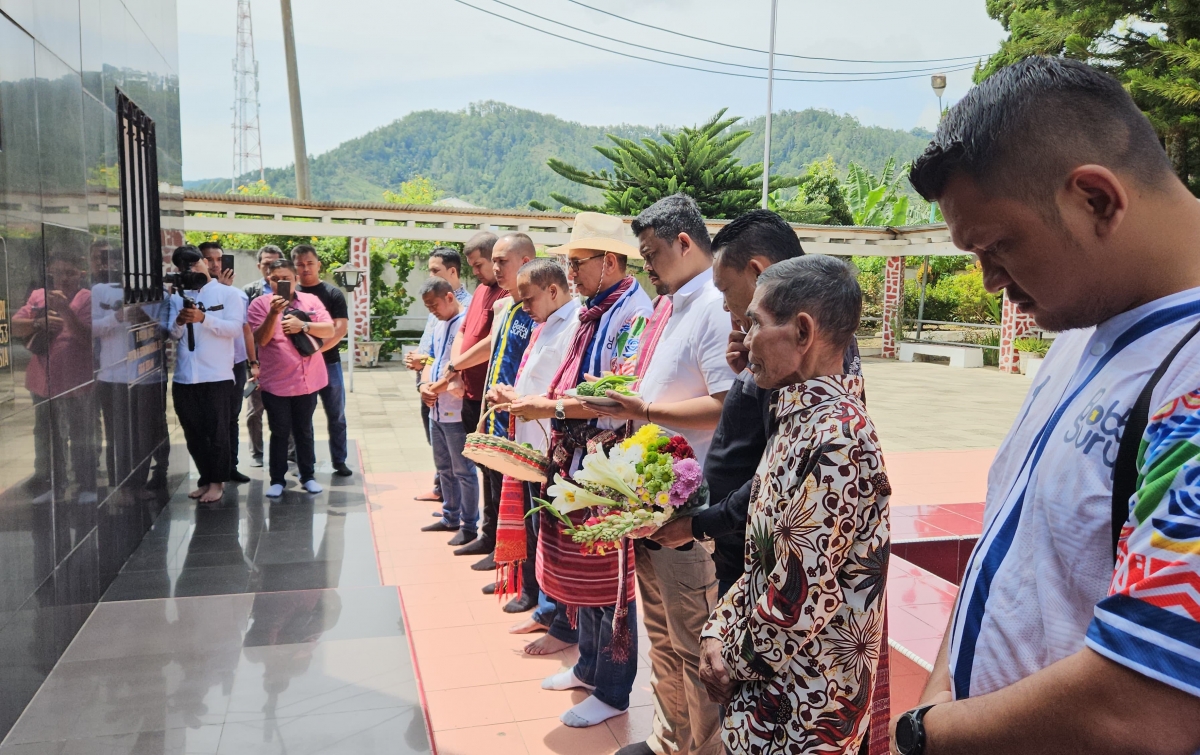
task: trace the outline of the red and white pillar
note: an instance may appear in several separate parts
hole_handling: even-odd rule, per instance
[[[896,332],[896,328],[900,323],[903,310],[904,293],[905,257],[889,257],[886,262],[882,308],[882,348],[881,357],[886,358],[896,358],[898,352],[897,345],[903,334]]]
[[[369,285],[370,255],[368,238],[349,238],[349,264],[364,271],[359,285],[353,294],[353,311],[351,320],[354,325],[354,340],[355,344],[370,339],[369,322],[370,308]],[[351,354],[351,359],[356,358]]]
[[[1012,303],[1008,296],[1006,291],[1003,296],[1001,326],[999,366],[1001,372],[1013,374],[1020,373],[1019,358],[1014,346],[1014,342],[1028,334],[1035,326],[1032,316],[1020,313],[1016,305]]]

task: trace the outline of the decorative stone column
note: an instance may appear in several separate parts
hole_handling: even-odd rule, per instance
[[[882,348],[881,357],[886,358],[896,358],[898,353],[897,344],[904,334],[895,332],[901,321],[903,312],[905,264],[905,257],[889,257],[886,262],[882,308]]]
[[[1020,313],[1016,305],[1012,303],[1008,296],[1006,291],[1003,296],[1000,345],[999,368],[1001,372],[1013,374],[1019,373],[1019,358],[1014,346],[1014,341],[1028,334],[1035,326],[1033,318],[1029,315]]]
[[[353,306],[354,310],[352,320],[355,325],[355,343],[370,339],[369,319],[370,313],[370,299],[369,295],[370,281],[369,277],[370,263],[369,245],[370,238],[349,238],[349,264],[364,270],[360,284],[353,294]]]

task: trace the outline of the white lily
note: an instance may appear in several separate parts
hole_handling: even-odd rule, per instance
[[[615,462],[606,455],[603,449],[599,449],[596,453],[586,455],[583,460],[582,467],[573,477],[577,480],[607,487],[627,497],[632,501],[637,501],[637,495],[627,475],[631,473],[636,480],[636,473],[631,464]]]
[[[611,500],[597,495],[564,479],[560,474],[556,474],[554,483],[547,488],[547,494],[552,497],[551,503],[557,511],[564,515],[579,510],[595,506],[610,507],[615,503]]]

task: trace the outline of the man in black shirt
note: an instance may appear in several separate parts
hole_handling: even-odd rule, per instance
[[[329,378],[327,386],[318,392],[327,418],[330,454],[335,472],[338,476],[349,476],[353,474],[346,464],[348,452],[347,427],[345,416],[345,392],[339,346],[348,329],[349,315],[345,296],[339,288],[320,279],[321,261],[314,248],[306,243],[292,248],[291,257],[296,269],[301,291],[316,296],[324,305],[333,321],[335,328],[333,336],[324,340],[322,350]]]
[[[714,284],[723,294],[733,325],[726,359],[738,377],[726,396],[722,411],[704,466],[704,476],[709,485],[711,500],[718,503],[692,517],[671,522],[652,537],[664,546],[679,547],[693,540],[713,540],[719,595],[723,595],[744,571],[745,527],[754,476],[774,429],[771,408],[774,392],[758,388],[747,368],[747,352],[743,343],[749,324],[744,317],[755,290],[758,275],[770,265],[805,254],[793,229],[778,215],[767,210],[753,210],[733,220],[712,239]],[[860,374],[861,367],[857,344],[853,340],[844,357],[843,368],[849,374]]]

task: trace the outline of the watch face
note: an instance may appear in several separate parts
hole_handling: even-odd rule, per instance
[[[898,721],[896,725],[895,736],[897,747],[901,755],[908,755],[913,752],[917,742],[917,737],[911,713],[903,715]]]

